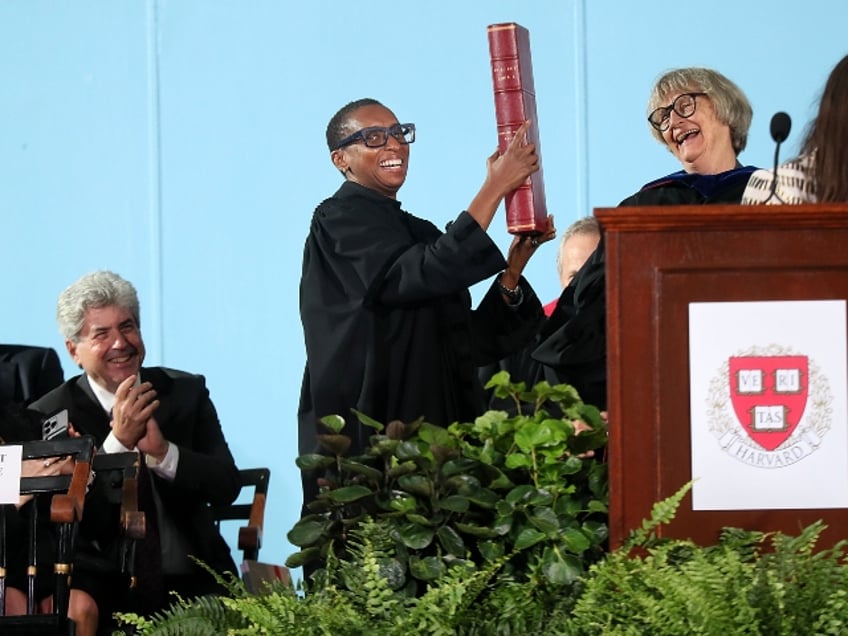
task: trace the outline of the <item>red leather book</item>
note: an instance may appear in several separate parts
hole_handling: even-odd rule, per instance
[[[538,120],[528,30],[515,23],[492,24],[487,27],[493,82],[495,109],[499,150],[504,152],[508,144],[524,121],[529,119],[532,123],[528,133],[528,141],[534,144],[539,157],[540,169],[518,188],[506,196],[507,230],[513,234],[539,234],[545,231],[547,214],[541,160]]]

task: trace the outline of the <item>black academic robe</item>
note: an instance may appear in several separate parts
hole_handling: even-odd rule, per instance
[[[349,181],[332,197],[321,203],[315,212],[305,244],[300,289],[300,308],[307,358],[298,413],[300,453],[316,453],[320,417],[336,413],[348,421],[344,433],[353,437],[352,455],[367,447],[372,430],[360,426],[350,411],[354,408],[384,423],[396,419],[408,422],[422,416],[437,426],[474,418],[485,409],[485,397],[476,374],[477,368],[523,346],[534,335],[543,316],[541,304],[526,280],[521,282],[524,300],[516,309],[507,305],[494,285],[473,311],[468,287],[504,270],[506,263],[499,249],[471,216],[464,212],[442,232],[431,223],[401,210],[400,203]]]
[[[548,319],[529,350],[501,363],[501,367],[510,370],[514,381],[524,380],[530,385],[541,380],[572,384],[585,402],[604,410],[607,406],[605,272],[604,239],[562,294],[553,313]],[[691,174],[680,171],[648,183],[639,191],[621,202],[619,206],[633,206],[727,204],[739,203],[750,176],[756,168],[752,166],[738,166],[732,170],[716,175]],[[482,372],[489,373],[494,369],[488,368]]]

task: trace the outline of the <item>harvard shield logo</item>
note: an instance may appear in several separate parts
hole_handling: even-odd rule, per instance
[[[808,356],[796,355],[752,356],[729,357],[730,397],[737,419],[754,442],[767,451],[774,451],[791,436],[801,419],[807,403],[809,375]]]

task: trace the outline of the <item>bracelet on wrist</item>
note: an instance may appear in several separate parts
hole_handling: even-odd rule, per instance
[[[502,281],[503,274],[500,274],[497,280],[497,284],[500,291],[508,298],[511,305],[519,305],[523,299],[523,291],[519,283],[515,288],[511,289],[505,286]]]

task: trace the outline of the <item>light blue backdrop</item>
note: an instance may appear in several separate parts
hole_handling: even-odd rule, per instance
[[[548,202],[560,228],[595,208],[613,206],[647,181],[678,168],[674,159],[650,136],[645,118],[646,94],[657,75],[671,67],[701,65],[717,68],[741,84],[756,111],[744,163],[771,166],[770,115],[787,110],[795,124],[781,156],[793,154],[829,70],[846,53],[844,0],[713,0],[708,3],[639,3],[619,0],[455,0],[451,2],[228,0],[0,0],[0,223],[5,271],[0,280],[0,341],[63,347],[54,322],[55,297],[85,271],[109,267],[133,281],[140,291],[148,362],[205,373],[235,458],[244,467],[263,465],[272,469],[263,560],[282,562],[293,549],[284,538],[300,508],[299,475],[296,468],[296,409],[304,356],[297,306],[301,251],[312,210],[341,183],[322,141],[326,122],[337,108],[352,99],[371,95],[389,105],[401,120],[418,124],[409,180],[399,194],[405,208],[442,226],[468,204],[485,175],[485,158],[496,148],[486,25],[514,20],[530,30]],[[553,242],[538,253],[526,272],[543,299],[553,299],[558,293]],[[496,240],[506,248],[510,239],[497,220],[493,226]],[[77,371],[63,352],[66,376]]]

